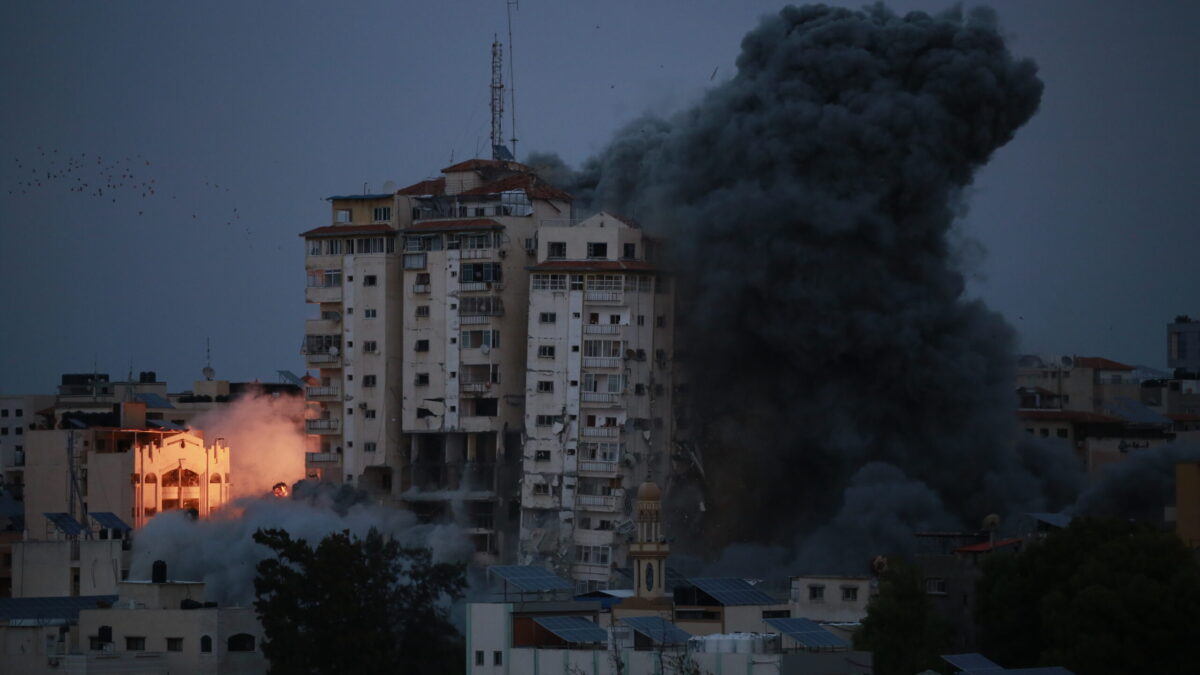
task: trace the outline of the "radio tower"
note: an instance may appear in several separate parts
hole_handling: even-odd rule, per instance
[[[502,44],[495,35],[492,45],[492,66],[491,99],[490,107],[491,113],[491,134],[492,158],[496,160],[512,160],[513,157],[506,146],[503,138],[502,123],[504,108],[503,98],[504,86],[502,79]]]

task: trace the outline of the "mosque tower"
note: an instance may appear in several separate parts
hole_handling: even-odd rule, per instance
[[[657,484],[645,481],[638,489],[635,520],[637,529],[636,540],[630,544],[630,555],[634,562],[635,588],[635,597],[651,601],[665,598],[665,562],[669,552],[662,526],[661,499],[661,491]]]

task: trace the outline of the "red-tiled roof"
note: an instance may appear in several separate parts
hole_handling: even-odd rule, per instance
[[[477,230],[503,229],[503,225],[495,220],[487,218],[479,218],[475,219],[433,220],[416,223],[405,228],[405,233],[416,232],[435,232]]]
[[[1102,423],[1125,424],[1124,420],[1114,417],[1086,411],[1068,410],[1037,410],[1025,409],[1017,411],[1018,416],[1023,419],[1030,420],[1061,421],[1083,423]]]
[[[569,260],[546,261],[527,268],[533,271],[628,271],[651,272],[656,270],[655,266],[647,262],[637,261],[586,260],[586,261]]]
[[[1077,357],[1075,360],[1075,367],[1082,368],[1089,368],[1103,370],[1115,370],[1130,371],[1135,370],[1133,366],[1126,365],[1103,357]]]
[[[572,196],[568,193],[544,182],[535,175],[518,173],[480,186],[460,193],[460,196],[476,196],[491,195],[514,190],[524,190],[531,199],[572,201]]]
[[[445,186],[445,177],[439,177],[439,178],[424,180],[404,188],[397,191],[397,194],[414,196],[429,195],[440,195],[444,194]]]
[[[970,553],[983,553],[1010,546],[1016,545],[1022,542],[1022,538],[1010,538],[993,542],[989,541],[960,547],[954,550],[957,552]]]
[[[388,225],[376,224],[374,225],[340,225],[319,227],[300,234],[301,237],[331,237],[351,235],[378,234],[396,234],[397,231]]]
[[[470,159],[442,169],[442,173],[460,172],[491,168],[508,169],[513,171],[528,172],[533,172],[530,167],[514,161],[479,159]]]

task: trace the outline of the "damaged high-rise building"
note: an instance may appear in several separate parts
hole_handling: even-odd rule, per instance
[[[319,309],[306,326],[304,349],[308,366],[318,372],[306,392],[316,411],[306,424],[310,434],[309,475],[354,484],[384,502],[415,511],[422,519],[455,521],[465,527],[475,543],[478,562],[548,560],[583,583],[603,586],[614,568],[625,564],[631,505],[625,490],[649,477],[664,480],[672,425],[670,410],[672,294],[653,261],[655,243],[632,222],[604,213],[582,220],[573,219],[571,196],[541,180],[531,168],[513,161],[475,159],[443,169],[442,175],[389,193],[331,197],[331,223],[306,232],[307,300]]]

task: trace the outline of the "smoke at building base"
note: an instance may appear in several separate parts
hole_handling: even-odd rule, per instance
[[[820,6],[786,7],[744,37],[736,75],[669,120],[647,115],[622,129],[606,150],[573,172],[551,154],[528,159],[592,208],[624,214],[668,240],[680,304],[675,356],[688,399],[679,426],[692,443],[674,458],[691,476],[667,489],[673,532],[681,547],[705,556],[736,542],[781,548],[808,569],[835,566],[884,550],[904,549],[914,529],[976,529],[987,514],[1061,509],[1073,503],[1084,480],[1080,467],[1033,442],[1016,442],[1013,414],[1014,332],[1001,316],[965,296],[956,222],[965,211],[963,195],[977,171],[1037,111],[1043,87],[1034,62],[1011,55],[990,9],[898,15],[881,5],[858,11]]]
[[[329,534],[346,530],[362,538],[372,528],[399,541],[403,546],[429,548],[435,562],[468,562],[475,548],[462,529],[454,524],[422,524],[408,511],[380,506],[369,502],[364,492],[355,488],[305,480],[296,484],[288,497],[282,499],[270,494],[239,499],[209,518],[196,519],[181,511],[163,513],[152,519],[134,538],[130,574],[131,579],[150,579],[153,561],[165,560],[172,580],[205,581],[209,599],[224,604],[251,605],[255,597],[253,582],[257,563],[272,554],[269,549],[253,541],[253,534],[259,529],[284,529],[295,539],[303,539],[313,546]]]

